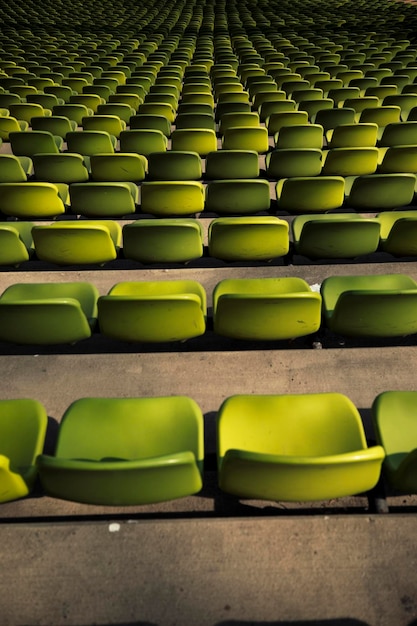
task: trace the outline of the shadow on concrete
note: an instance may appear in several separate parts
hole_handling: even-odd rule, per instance
[[[366,622],[352,618],[334,618],[330,619],[325,619],[293,621],[283,620],[285,621],[249,621],[231,620],[219,622],[214,626],[315,626],[368,626],[370,625]]]

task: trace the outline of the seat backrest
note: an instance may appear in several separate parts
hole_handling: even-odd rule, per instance
[[[10,470],[17,472],[27,472],[30,467],[34,465],[37,455],[42,453],[45,439],[48,419],[44,406],[36,400],[23,398],[8,400],[4,399],[0,400],[0,454],[10,459]]]

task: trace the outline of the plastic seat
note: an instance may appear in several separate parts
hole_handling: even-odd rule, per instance
[[[286,340],[309,335],[317,331],[320,327],[321,315],[321,298],[320,294],[313,292],[305,281],[299,278],[271,278],[243,279],[224,279],[217,284],[213,293],[213,315],[214,331],[218,334],[237,339],[254,340]]]
[[[339,148],[333,148],[323,151],[323,160],[322,175],[352,176],[361,175],[367,175],[375,173],[377,169],[379,158],[379,150],[375,147],[343,147]]]
[[[241,179],[256,178],[260,175],[258,153],[253,150],[223,150],[211,152],[207,154],[206,159],[205,178],[209,180],[234,179]]]
[[[291,223],[291,228],[294,245],[294,251],[298,254],[314,259],[327,258],[331,259],[346,258],[352,258],[373,253],[378,249],[380,233],[380,224],[377,219],[363,217],[357,214],[341,213],[335,214],[297,215]]]
[[[284,126],[307,125],[308,123],[308,115],[306,111],[288,111],[284,112],[272,113],[266,120],[266,126],[268,130],[268,134],[272,136],[279,132]]]
[[[0,297],[0,340],[19,344],[48,345],[74,343],[90,337],[97,318],[97,304],[98,292],[94,285],[84,282],[50,283],[24,283],[12,285],[6,289]]]
[[[66,117],[71,120],[75,122],[78,126],[82,126],[83,118],[88,116],[93,115],[93,110],[82,104],[66,103],[62,105],[54,106],[52,113],[55,116]]]
[[[104,153],[114,153],[117,143],[117,139],[114,135],[110,135],[107,131],[99,130],[84,130],[81,132],[71,132],[67,133],[66,138],[67,147],[68,151],[77,153],[87,157],[97,154]]]
[[[69,99],[69,104],[80,104],[85,106],[95,114],[97,113],[99,105],[105,102],[98,94],[84,93],[76,93],[78,94],[71,95]]]
[[[185,128],[187,129],[176,129],[172,132],[171,139],[172,151],[190,151],[197,152],[201,157],[205,157],[210,152],[217,150],[217,139],[215,131],[212,129],[199,128],[193,129]]]
[[[365,212],[369,211],[388,210],[410,205],[413,200],[416,181],[416,175],[409,173],[396,173],[392,174],[377,174],[352,177],[347,178],[345,190],[346,199],[345,204],[351,208]]]
[[[3,398],[0,402],[0,481],[1,489],[0,502],[9,502],[27,496],[33,489],[37,476],[36,459],[43,451],[45,440],[48,420],[45,408],[41,403],[32,399],[20,398],[8,400]]]
[[[9,108],[10,116],[20,120],[26,121],[30,126],[32,117],[35,117],[51,115],[51,111],[48,109],[44,109],[41,105],[30,103],[21,102],[14,104],[10,104]]]
[[[178,498],[196,493],[202,488],[202,475],[204,455],[203,426],[203,416],[197,404],[189,397],[172,396],[166,397],[132,398],[84,398],[76,401],[66,411],[60,424],[55,456],[40,455],[37,462],[42,485],[47,494],[54,497],[91,504],[120,506],[148,504]]]
[[[343,205],[344,199],[345,179],[340,176],[320,176],[316,177],[297,177],[281,179],[276,183],[276,189],[278,209],[292,213],[312,213],[325,212],[339,208]]]
[[[262,126],[257,127],[231,127],[226,130],[223,137],[222,148],[226,150],[253,150],[260,154],[266,153],[269,149],[268,130]]]
[[[245,217],[223,217],[214,219],[209,225],[208,240],[209,256],[230,262],[239,261],[266,261],[286,255],[289,249],[288,223],[274,216]]]
[[[215,120],[219,123],[223,115],[234,112],[251,112],[251,103],[248,101],[246,101],[223,100],[223,101],[218,102],[215,111]],[[181,103],[178,110],[182,109],[185,105]]]
[[[298,106],[298,111],[304,111],[307,113],[309,121],[312,122],[313,119],[315,119],[319,111],[333,109],[333,101],[328,98],[321,98],[323,99],[310,100],[306,99],[300,102]]]
[[[74,121],[62,116],[57,116],[44,117],[33,117],[31,123],[32,129],[36,131],[45,131],[62,138],[65,139],[68,132],[72,132],[76,130],[78,124]]]
[[[63,153],[57,154],[42,153],[32,155],[34,174],[35,181],[43,181],[53,183],[62,183],[69,184],[77,182],[87,182],[89,179],[89,171],[82,155],[75,153]]]
[[[378,142],[378,146],[388,147],[398,145],[417,145],[417,121],[406,121],[387,125],[384,129],[381,137]]]
[[[202,177],[202,162],[199,154],[195,152],[185,151],[166,151],[162,152],[154,152],[150,154],[148,158],[149,176],[149,180],[160,181],[173,181],[200,180]]]
[[[22,156],[31,157],[36,154],[43,153],[59,153],[63,146],[63,139],[60,137],[54,136],[50,133],[45,131],[34,131],[28,132],[9,132],[9,139],[12,152],[15,156]]]
[[[415,314],[417,303],[417,283],[410,277],[402,274],[376,275],[362,276],[332,276],[325,279],[321,286],[321,292],[323,299],[323,315],[327,326],[332,332],[346,336],[363,337],[387,337],[406,336],[417,332],[417,322]]]
[[[0,154],[0,183],[13,182],[26,182],[33,172],[33,165],[31,157],[17,156],[10,154]]]
[[[160,115],[166,118],[170,123],[174,122],[176,116],[176,112],[174,108],[171,103],[165,102],[150,102],[144,101],[144,103],[140,105],[137,111],[137,114],[143,114]]]
[[[18,266],[32,257],[34,249],[32,236],[31,232],[33,223],[29,222],[22,222],[17,221],[13,222],[0,222],[0,265],[7,265]]]
[[[269,152],[266,156],[266,171],[268,178],[273,179],[287,178],[295,176],[317,176],[321,173],[322,167],[322,150],[315,148],[282,148]]]
[[[224,113],[221,118],[219,124],[219,133],[222,137],[229,128],[238,127],[243,127],[256,128],[260,126],[260,122],[259,113],[252,111],[248,112],[236,112]]]
[[[196,129],[198,128],[216,130],[216,124],[214,116],[214,113],[181,113],[176,116],[175,121],[175,129]]]
[[[129,106],[132,111],[136,112],[139,108],[139,107],[143,102],[143,98],[136,93],[130,93],[128,92],[122,93],[119,92],[115,94],[110,94],[107,100],[108,104],[121,104]]]
[[[283,501],[316,501],[358,494],[372,489],[378,482],[385,450],[380,446],[368,447],[363,426],[359,412],[349,398],[339,393],[317,393],[313,394],[275,395],[238,395],[227,398],[220,408],[217,419],[217,444],[219,485],[222,490],[243,498]]]
[[[73,94],[73,90],[66,86],[59,84],[54,85],[46,85],[44,88],[44,92],[48,94],[52,94],[61,100],[63,100],[65,104],[69,104],[70,98]],[[58,115],[58,113],[54,113],[54,108],[52,113]],[[57,105],[60,106],[62,105]]]
[[[130,119],[129,126],[130,130],[141,129],[152,129],[161,131],[166,137],[170,137],[171,133],[171,122],[165,117],[161,115],[154,115],[142,113],[141,114],[133,115]]]
[[[114,103],[109,102],[101,104],[97,107],[97,115],[112,116],[118,117],[120,120],[126,124],[129,124],[129,121],[132,115],[136,114],[136,110],[131,107],[127,104],[121,103]]]
[[[36,225],[31,229],[37,257],[41,260],[59,265],[88,264],[102,264],[117,258],[121,243],[121,228],[119,224],[110,220],[101,221],[76,220],[78,221],[59,221],[49,225]]]
[[[380,246],[382,250],[395,256],[417,256],[417,211],[413,210],[406,210],[404,211],[385,211],[377,215],[381,230],[380,235]]]
[[[391,146],[387,148],[380,148],[380,162],[378,166],[378,173],[417,173],[417,145],[400,145],[398,146]]]
[[[204,208],[204,188],[201,182],[193,181],[177,181],[146,181],[141,184],[141,197],[140,201],[142,213],[146,213],[157,216],[186,216],[201,212]]]
[[[372,405],[372,421],[377,442],[384,448],[385,456],[383,467],[383,473],[392,488],[401,492],[412,493],[417,492],[417,478],[416,455],[417,441],[416,418],[416,391],[392,390],[380,393],[375,399]]]
[[[86,183],[73,183],[69,188],[70,198],[71,212],[78,215],[82,215],[88,217],[105,217],[109,218],[120,217],[136,213],[136,206],[138,203],[138,188],[136,184],[132,182],[88,182]]]
[[[100,329],[101,333],[109,337],[123,341],[136,342],[164,342],[183,341],[204,334],[206,322],[206,295],[204,289],[198,282],[190,280],[169,280],[171,281],[139,282],[124,282],[116,284],[106,296],[101,296],[98,302],[98,312]]]
[[[124,130],[120,135],[120,152],[133,152],[144,156],[148,158],[151,153],[165,151],[167,148],[168,142],[167,138],[160,130],[150,129],[144,129]]]
[[[355,113],[354,109],[342,107],[343,108],[323,109],[321,110],[313,117],[312,122],[322,126],[326,135],[329,130],[332,130],[341,125],[351,125],[355,123]]]
[[[214,213],[220,215],[252,215],[264,211],[269,211],[270,207],[270,192],[268,180],[260,179],[225,179],[209,181],[206,190],[205,211]]]
[[[331,130],[326,133],[327,146],[329,149],[347,147],[375,147],[377,143],[379,129],[377,123],[354,123],[352,124],[343,124]]]
[[[314,148],[321,151],[323,144],[323,127],[318,124],[298,124],[294,126],[283,126],[279,132],[274,134],[275,149],[299,148],[301,149]]]
[[[114,137],[119,138],[122,131],[126,130],[126,123],[118,117],[114,115],[103,115],[97,114],[89,117],[83,118],[82,123],[83,131],[103,131]]]
[[[397,106],[390,106],[382,105],[377,107],[363,109],[359,117],[359,122],[364,123],[376,123],[379,127],[381,133],[381,129],[391,123],[397,123],[401,121],[401,109]]]
[[[157,263],[185,263],[203,256],[203,233],[201,223],[194,219],[186,218],[161,218],[157,219],[141,219],[123,226],[123,249],[124,257],[146,264]]]
[[[392,95],[387,95],[384,100],[382,104],[389,106],[399,106],[401,110],[401,121],[405,121],[409,119],[409,115],[412,110],[417,106],[417,85],[415,85],[413,93],[404,93]]]
[[[21,183],[4,183],[0,184],[0,213],[9,216],[23,219],[56,217],[65,213],[65,207],[68,197],[68,185],[58,185],[46,182],[34,182],[30,181]]]
[[[140,183],[146,178],[148,169],[148,161],[143,155],[118,152],[113,154],[95,154],[90,157],[91,179],[96,182],[127,182]]]

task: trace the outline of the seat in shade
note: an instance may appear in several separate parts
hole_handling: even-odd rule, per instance
[[[32,117],[39,116],[46,116],[51,115],[51,111],[48,109],[44,109],[41,105],[32,103],[24,102],[19,102],[21,103],[11,104],[9,107],[10,116],[15,118],[27,122],[30,126]]]
[[[321,297],[319,293],[313,292],[305,281],[299,278],[287,278],[224,279],[217,284],[213,293],[213,308],[214,330],[217,334],[237,339],[254,340],[286,340],[309,335],[319,330],[321,318]]]
[[[191,398],[180,396],[133,398],[83,398],[76,401],[65,412],[59,428],[57,444],[54,456],[40,455],[37,461],[42,486],[47,494],[54,497],[91,504],[120,506],[147,504],[169,500],[193,494],[201,490],[204,454],[203,417],[200,408]]]
[[[207,155],[206,159],[205,178],[209,180],[234,179],[253,179],[258,177],[260,172],[259,165],[259,160],[258,153],[253,150],[223,150],[211,152]]]
[[[344,200],[345,179],[340,176],[317,176],[315,177],[297,177],[280,179],[276,184],[277,203],[278,209],[292,213],[315,213],[328,211],[342,207]]]
[[[214,219],[209,225],[208,238],[209,256],[231,262],[238,261],[268,261],[275,258],[285,256],[289,251],[288,223],[274,216],[263,216],[245,217],[223,217]]]
[[[346,198],[345,204],[350,208],[365,212],[394,209],[410,205],[413,200],[416,181],[416,175],[409,173],[395,173],[393,174],[380,174],[366,175],[346,178],[345,192]]]
[[[204,188],[201,182],[195,181],[179,181],[146,181],[141,184],[140,191],[140,204],[142,213],[146,213],[157,216],[186,216],[201,212],[204,208]]]
[[[98,291],[94,285],[84,282],[61,282],[59,283],[19,283],[11,285],[0,295],[0,340],[19,344],[42,345],[48,345],[74,343],[90,337],[97,319],[97,305]]]
[[[37,224],[32,227],[32,235],[37,256],[39,260],[60,265],[89,264],[103,264],[117,258],[121,243],[121,226],[116,222],[109,220],[97,220],[92,221],[86,220],[59,221],[48,225]]]
[[[34,174],[35,181],[43,181],[53,183],[62,183],[69,184],[77,182],[87,182],[89,179],[89,170],[83,156],[77,153],[72,153],[67,152],[63,153],[57,154],[43,153],[32,155]]]
[[[360,122],[352,124],[344,124],[337,127],[326,133],[327,148],[330,149],[344,147],[374,147],[377,143],[379,128],[376,123],[363,123]]]
[[[291,223],[291,227],[295,253],[314,259],[325,258],[354,258],[359,256],[373,253],[378,249],[380,233],[380,223],[375,218],[365,218],[355,213],[351,214],[347,213],[304,215],[297,215]]]
[[[117,152],[113,154],[95,154],[90,157],[91,180],[97,182],[128,182],[139,183],[143,181],[146,177],[148,169],[148,162],[145,156],[137,154]]]
[[[133,152],[144,156],[148,158],[151,153],[155,152],[159,152],[167,150],[168,140],[161,130],[145,128],[146,129],[136,129],[123,131],[120,135],[120,152]]]
[[[175,119],[175,129],[196,129],[198,128],[216,130],[216,124],[214,116],[214,112],[209,114],[203,113],[191,113],[187,112],[178,114]]]
[[[380,249],[395,256],[417,256],[417,210],[406,210],[404,211],[385,211],[376,215],[380,225]]]
[[[117,141],[115,136],[111,135],[107,131],[91,130],[84,130],[81,132],[76,131],[72,132],[68,132],[66,136],[67,148],[69,152],[79,153],[84,156],[91,156],[95,154],[106,153],[114,153]]]
[[[72,214],[82,215],[88,217],[105,217],[109,218],[120,217],[136,213],[139,195],[137,184],[130,182],[89,182],[85,183],[72,183],[69,190],[71,202],[70,206]]]
[[[7,502],[27,496],[33,489],[37,476],[36,459],[43,451],[45,441],[48,419],[44,406],[36,400],[24,398],[17,399],[1,399],[0,405],[0,502]]]
[[[332,276],[325,279],[322,284],[321,289],[323,300],[323,315],[327,326],[331,331],[340,335],[362,337],[387,337],[406,336],[417,332],[417,322],[415,313],[417,305],[417,283],[411,277],[401,274],[389,274],[387,275],[349,276]]]
[[[156,219],[141,219],[123,226],[123,251],[124,257],[146,264],[157,263],[185,263],[203,256],[203,231],[201,223],[194,219],[188,218],[160,218]]]
[[[226,179],[222,180],[215,180],[209,181],[206,188],[205,211],[214,213],[220,215],[251,215],[265,211],[269,211],[270,207],[270,190],[268,181],[264,179]]]
[[[10,154],[0,154],[0,183],[13,182],[26,182],[33,173],[33,163],[31,157],[17,156]]]
[[[266,156],[266,172],[269,179],[289,178],[295,176],[318,176],[322,170],[322,151],[318,148],[284,148],[271,151]]]
[[[376,123],[380,129],[380,133],[384,127],[391,123],[396,123],[400,122],[401,110],[399,106],[392,106],[384,105],[375,107],[363,109],[360,114],[359,121],[361,123]]]
[[[206,323],[206,295],[204,289],[198,282],[190,280],[171,280],[165,281],[122,282],[115,285],[106,296],[100,296],[98,303],[98,314],[100,330],[102,334],[117,340],[132,342],[165,342],[182,341],[202,335],[205,331]]]
[[[200,180],[202,177],[202,164],[200,155],[196,152],[184,151],[164,151],[162,152],[154,152],[149,155],[148,160],[149,175],[148,176],[149,180],[160,181],[175,181]]]
[[[92,110],[86,106],[82,104],[70,103],[64,103],[66,104],[54,106],[52,113],[55,116],[61,116],[66,117],[71,120],[75,122],[78,126],[82,126],[83,118],[93,114]]]
[[[309,123],[282,127],[281,130],[274,135],[274,143],[276,149],[286,149],[290,148],[309,149],[321,149],[323,145],[323,128],[321,125]]]
[[[390,390],[380,393],[375,399],[372,406],[372,421],[377,442],[385,449],[385,457],[383,465],[383,473],[392,488],[404,493],[417,493],[417,418],[416,409],[417,405],[416,390]]]
[[[405,121],[391,124],[384,127],[382,134],[378,142],[379,146],[385,147],[405,145],[417,145],[417,121]]]
[[[84,118],[82,122],[83,131],[103,131],[109,133],[109,135],[119,138],[122,131],[126,130],[126,123],[115,115],[97,115],[99,114]]]
[[[379,480],[384,453],[382,446],[368,447],[360,414],[349,398],[339,393],[305,394],[280,395],[238,395],[227,398],[220,408],[217,419],[217,444],[219,485],[222,490],[242,498],[282,501],[317,501],[359,494],[372,489]]]
[[[0,222],[0,265],[8,265],[17,266],[31,258],[34,250],[33,245],[33,241],[31,232],[33,223],[24,221],[11,221],[7,222]]]
[[[222,148],[226,150],[253,150],[260,154],[268,152],[269,148],[268,129],[262,125],[257,127],[231,127],[226,130],[223,136],[222,144]]]
[[[132,130],[148,129],[161,131],[166,137],[170,137],[171,133],[171,124],[169,120],[165,117],[161,115],[157,115],[141,113],[142,114],[133,115],[130,119],[129,129]]]
[[[355,123],[355,110],[351,108],[343,108],[324,109],[317,112],[313,119],[313,123],[321,125],[326,133],[330,130],[334,129],[339,126],[348,124],[350,125]]]
[[[77,125],[75,121],[62,116],[53,115],[48,117],[33,117],[31,123],[32,129],[34,130],[48,132],[65,140],[67,133],[76,131]]]
[[[68,186],[64,184],[56,184],[45,182],[34,182],[30,181],[21,183],[6,183],[0,184],[0,213],[9,216],[23,219],[40,218],[53,218],[58,216],[64,214],[66,210],[65,205],[68,200]]]
[[[398,146],[392,146],[385,148],[380,148],[380,161],[378,167],[378,173],[404,173],[404,172],[417,174],[417,145],[400,145]]]
[[[266,126],[268,130],[268,134],[272,136],[286,126],[304,125],[308,124],[308,116],[307,112],[298,110],[296,111],[272,112],[266,120]]]
[[[323,160],[322,175],[352,176],[361,175],[369,175],[375,173],[377,169],[380,154],[378,148],[374,147],[342,147],[338,148],[333,148],[323,151]]]
[[[44,131],[33,131],[29,132],[13,132],[9,133],[9,139],[12,152],[14,155],[19,156],[33,157],[33,155],[41,153],[59,153],[63,147],[63,139],[48,132]]]
[[[205,128],[198,128],[194,129],[188,128],[182,128],[173,130],[171,137],[173,151],[193,151],[200,155],[200,157],[205,157],[210,152],[217,150],[217,139],[215,131],[213,129]]]

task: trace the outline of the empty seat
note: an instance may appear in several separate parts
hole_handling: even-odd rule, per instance
[[[291,226],[295,253],[314,259],[321,258],[350,258],[373,253],[378,249],[380,233],[380,224],[377,219],[370,218],[366,219],[359,215],[346,213],[335,214],[297,215],[291,223]]]
[[[41,260],[59,265],[88,264],[103,264],[117,258],[121,243],[121,226],[116,222],[109,220],[102,221],[98,220],[91,221],[87,220],[67,221],[62,220],[49,225],[33,225],[32,234],[37,257]]]
[[[416,454],[417,445],[416,414],[416,391],[397,390],[381,392],[375,399],[372,406],[372,421],[377,441],[384,449],[385,455],[383,466],[383,472],[391,487],[401,492],[412,493],[417,492],[417,477]]]
[[[189,280],[123,282],[115,285],[106,296],[100,296],[98,303],[98,312],[100,329],[101,333],[109,337],[123,341],[136,342],[163,342],[182,341],[201,335],[205,332],[206,320],[206,295],[204,289],[198,282]]]
[[[214,219],[209,226],[208,239],[209,256],[227,261],[266,261],[286,255],[289,249],[288,223],[274,216],[262,216],[248,217],[223,217]]]
[[[136,184],[131,182],[90,182],[86,183],[72,183],[69,190],[70,196],[71,213],[88,217],[121,217],[135,213],[138,202],[138,188]]]
[[[56,217],[65,213],[66,209],[65,207],[68,197],[68,189],[67,185],[58,185],[46,182],[34,182],[6,183],[0,184],[0,213],[9,216],[24,219],[38,217],[36,218]]]
[[[73,343],[90,337],[97,318],[97,305],[98,291],[93,284],[82,282],[67,282],[51,283],[24,283],[12,285],[5,290],[0,297],[0,340],[20,344],[47,345]]]
[[[399,145],[417,145],[417,121],[405,121],[391,124],[384,127],[382,135],[377,144],[384,147]]]
[[[203,232],[201,223],[194,219],[186,218],[161,218],[157,219],[141,219],[123,226],[123,249],[124,257],[144,263],[185,263],[203,256]]]
[[[126,130],[126,123],[115,115],[110,115],[99,114],[88,117],[82,119],[83,131],[103,131],[114,137],[119,138],[122,131]]]
[[[63,146],[63,139],[57,136],[53,136],[49,131],[33,131],[29,132],[10,132],[9,137],[12,153],[17,156],[22,156],[31,157],[35,154],[44,153],[59,153]]]
[[[206,159],[205,178],[210,180],[229,179],[240,179],[257,178],[260,172],[259,167],[259,160],[258,153],[253,150],[225,150],[221,150],[208,153]]]
[[[45,441],[48,419],[44,406],[39,402],[32,399],[20,398],[18,399],[1,399],[0,404],[0,484],[1,488],[0,502],[7,502],[24,497],[32,491],[37,477],[36,459],[43,451]]]
[[[417,256],[417,211],[413,210],[407,210],[403,211],[384,211],[376,216],[380,224],[380,246],[382,250],[396,256]]]
[[[202,467],[204,458],[203,417],[200,409],[191,398],[179,396],[134,398],[85,398],[75,401],[66,411],[59,427],[57,444],[54,456],[42,455],[38,458],[37,463],[43,488],[49,496],[91,504],[120,506],[145,504],[170,500],[198,492],[202,486]]]
[[[31,122],[32,130],[45,131],[62,138],[65,139],[68,132],[72,132],[76,130],[78,124],[74,121],[62,116],[53,115],[48,117],[33,117]]]
[[[217,139],[215,131],[209,128],[197,128],[195,129],[187,128],[173,130],[171,137],[172,145],[172,150],[177,151],[192,151],[204,157],[210,152],[217,150]]]
[[[31,231],[33,224],[30,222],[8,221],[10,222],[0,222],[0,265],[10,265],[17,266],[21,263],[30,259],[34,251]]]
[[[268,134],[272,136],[279,132],[283,127],[287,126],[304,125],[308,124],[308,116],[307,112],[298,110],[296,111],[276,112],[271,114],[266,120],[266,126],[268,130]]]
[[[123,131],[120,135],[120,152],[133,152],[148,157],[153,152],[159,152],[167,150],[168,141],[167,138],[162,131],[155,129],[146,129],[136,129]]]
[[[91,156],[95,154],[106,153],[113,153],[115,150],[116,142],[116,138],[105,131],[93,130],[84,130],[81,132],[68,132],[66,136],[67,147],[68,151],[78,153],[84,156]]]
[[[312,334],[319,329],[321,318],[321,298],[320,294],[313,292],[305,281],[299,278],[270,278],[248,279],[224,279],[217,284],[213,293],[213,307],[214,329],[215,333],[237,339],[256,340],[287,340]]]
[[[8,116],[0,116],[0,141],[10,141],[9,133],[17,133],[28,130],[28,123],[21,120],[17,120],[16,118]]]
[[[379,158],[379,150],[375,147],[342,147],[338,148],[333,148],[323,151],[323,160],[322,175],[352,176],[361,175],[367,175],[375,173],[377,169]]]
[[[33,163],[30,157],[19,156],[8,154],[0,154],[0,183],[13,182],[26,182],[33,172]]]
[[[139,183],[145,179],[148,169],[148,162],[145,156],[139,154],[118,152],[113,154],[99,154],[91,155],[90,159],[91,179],[97,182],[128,182]]]
[[[330,210],[339,208],[343,205],[344,199],[345,179],[340,176],[321,176],[317,177],[297,177],[281,179],[277,182],[276,187],[277,201],[278,209],[292,213],[310,213],[325,212]]]
[[[380,446],[368,447],[363,426],[359,412],[349,398],[339,393],[317,393],[313,394],[265,395],[238,395],[227,398],[220,408],[217,419],[217,444],[219,483],[221,489],[242,498],[254,498],[278,501],[313,501],[358,494],[371,489],[378,483],[385,450]]]
[[[417,173],[417,145],[399,145],[385,148],[380,148],[380,161],[378,167],[378,173]]]
[[[64,103],[66,104],[54,106],[52,113],[55,116],[62,116],[74,121],[78,126],[82,126],[83,118],[93,114],[93,111],[86,106],[82,104],[70,103]]]
[[[411,277],[401,274],[389,275],[343,276],[332,276],[325,279],[322,284],[321,289],[323,300],[323,314],[327,326],[332,332],[347,336],[368,337],[391,337],[411,335],[417,332],[417,324],[415,312],[417,305],[417,284]]]
[[[24,102],[14,104],[10,104],[9,108],[10,116],[20,120],[26,121],[30,126],[32,117],[39,116],[46,116],[51,115],[51,111],[48,109],[44,109],[41,105],[32,103]]]
[[[322,170],[322,151],[317,148],[281,148],[269,152],[266,156],[266,171],[268,178],[273,179],[287,178],[295,176],[318,176]]]
[[[394,173],[392,174],[380,174],[366,175],[346,178],[345,195],[346,193],[346,205],[354,209],[362,211],[375,211],[387,209],[388,210],[410,205],[413,200],[416,181],[416,175],[409,173]]]
[[[376,123],[361,123],[342,124],[326,133],[327,147],[330,149],[344,147],[374,147],[377,143],[379,128]]]
[[[139,113],[141,114],[134,115],[130,118],[129,129],[132,130],[148,129],[161,131],[166,137],[170,137],[171,133],[171,122],[165,117],[161,115],[149,114],[143,113]]]
[[[363,109],[360,114],[359,121],[361,123],[376,123],[380,129],[391,123],[396,123],[400,122],[401,110],[399,106],[390,106],[384,105],[375,107]]]
[[[83,156],[77,153],[73,153],[66,152],[64,153],[56,154],[42,153],[32,155],[34,174],[35,181],[43,181],[53,183],[64,183],[69,184],[77,182],[87,182],[89,179],[89,172]]]
[[[206,189],[205,211],[221,215],[238,215],[253,214],[264,211],[268,211],[270,207],[270,191],[268,181],[263,179],[226,179],[222,180],[213,180],[208,182]]]
[[[191,215],[199,212],[204,209],[204,188],[201,182],[195,181],[146,181],[141,184],[140,193],[140,204],[142,212],[158,216],[172,216]]]
[[[161,152],[154,152],[150,154],[148,158],[149,180],[170,181],[199,180],[202,178],[202,164],[200,155],[198,153],[189,151],[165,151]]]
[[[262,126],[257,127],[231,127],[226,130],[223,137],[222,148],[226,150],[253,150],[260,154],[266,153],[269,149],[268,129]]]

